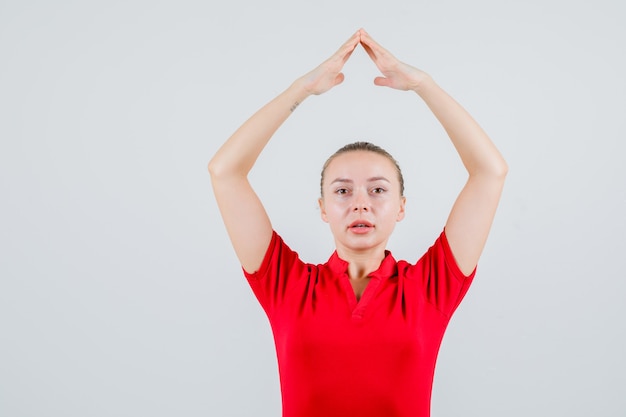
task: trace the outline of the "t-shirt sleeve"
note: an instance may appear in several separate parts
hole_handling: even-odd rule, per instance
[[[437,308],[441,313],[450,318],[466,294],[477,270],[475,268],[470,275],[465,275],[460,269],[454,257],[444,230],[415,266],[422,282],[422,286],[426,300]]]
[[[269,316],[282,304],[285,298],[292,288],[296,286],[299,280],[306,278],[309,274],[309,270],[308,265],[301,261],[297,253],[289,248],[278,234],[274,231],[270,242],[261,265],[257,271],[253,273],[249,273],[242,269],[246,278],[254,293],[263,308]]]

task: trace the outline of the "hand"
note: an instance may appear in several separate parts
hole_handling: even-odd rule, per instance
[[[384,76],[375,78],[373,83],[379,86],[385,86],[400,90],[411,90],[416,91],[421,84],[431,79],[429,75],[422,71],[400,61],[375,41],[371,37],[366,31],[360,28],[360,42],[362,46]]]
[[[346,42],[328,59],[313,70],[297,80],[309,94],[319,95],[329,90],[333,87],[344,81],[344,75],[341,71],[343,67],[360,41],[360,31],[358,31]]]

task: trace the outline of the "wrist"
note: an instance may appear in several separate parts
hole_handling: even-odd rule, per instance
[[[304,82],[303,78],[297,78],[288,88],[288,89],[298,102],[301,102],[313,94],[307,87],[305,82]]]
[[[432,91],[438,88],[438,86],[432,77],[426,74],[421,79],[416,82],[412,88],[412,92],[413,91],[422,97]]]
[[[284,106],[289,109],[290,112],[292,112],[310,95],[303,86],[303,85],[296,80],[283,91],[280,96]]]

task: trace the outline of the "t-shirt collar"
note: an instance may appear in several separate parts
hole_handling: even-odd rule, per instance
[[[397,275],[397,263],[389,250],[385,250],[385,256],[378,269],[369,274],[370,277],[380,279],[384,279]],[[329,259],[328,264],[331,270],[336,276],[340,276],[347,272],[349,264],[348,262],[340,258],[336,250],[335,250]]]

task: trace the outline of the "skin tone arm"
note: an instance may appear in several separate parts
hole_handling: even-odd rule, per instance
[[[340,71],[360,41],[359,30],[329,58],[312,71],[298,79],[282,93],[264,106],[251,117],[224,143],[211,160],[208,167],[216,200],[228,233],[242,267],[248,272],[256,272],[260,266],[272,236],[272,224],[260,200],[250,185],[247,176],[261,152],[275,132],[302,101],[311,95],[319,95],[341,83],[345,77]]]
[[[361,30],[361,43],[384,77],[376,77],[374,81],[376,85],[407,91],[414,91],[422,98],[445,129],[457,151],[469,175],[467,182],[454,203],[445,226],[446,236],[458,265],[463,273],[470,274],[474,269],[483,250],[498,205],[508,168],[504,159],[486,134],[467,112],[457,102],[435,83],[429,75],[418,69],[401,62],[369,36],[365,31]]]

